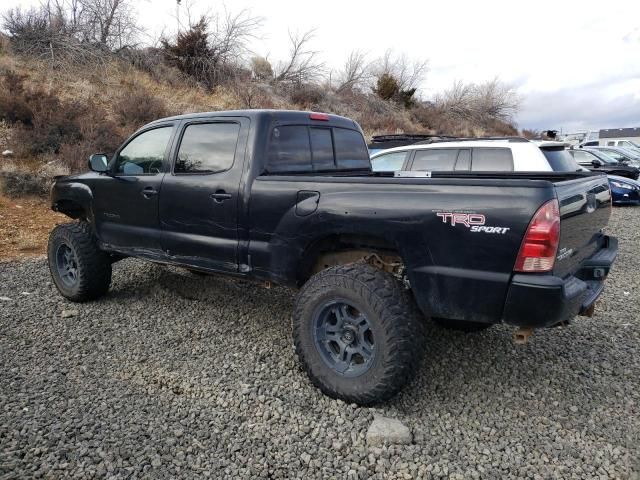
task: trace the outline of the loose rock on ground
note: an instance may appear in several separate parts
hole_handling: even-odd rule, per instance
[[[428,323],[425,359],[417,379],[395,398],[375,408],[363,408],[327,398],[312,386],[299,368],[292,348],[290,318],[293,292],[279,287],[267,291],[251,283],[215,277],[203,277],[130,259],[115,264],[112,290],[103,300],[74,305],[61,298],[51,283],[45,259],[0,263],[0,478],[331,478],[633,478],[639,468],[640,434],[640,274],[640,209],[614,209],[609,231],[620,238],[620,255],[593,318],[580,318],[567,328],[537,331],[526,346],[512,345],[510,328],[500,326],[472,335],[443,331]],[[367,443],[367,431],[377,415],[397,419],[410,430],[411,444],[374,446]]]

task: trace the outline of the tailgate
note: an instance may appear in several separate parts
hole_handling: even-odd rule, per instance
[[[596,175],[573,180],[556,183],[555,187],[560,207],[561,222],[560,235],[560,241],[553,273],[561,277],[574,273],[585,259],[591,257],[602,245],[604,241],[602,230],[607,224],[610,216],[611,208],[611,197],[607,175]]]

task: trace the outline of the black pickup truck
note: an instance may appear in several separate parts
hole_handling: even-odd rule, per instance
[[[297,355],[314,384],[328,395],[361,404],[372,404],[390,397],[403,386],[419,366],[424,346],[423,316],[446,327],[474,331],[500,322],[526,329],[564,325],[577,315],[590,315],[617,252],[617,240],[602,233],[610,215],[611,198],[606,176],[590,173],[420,172],[421,179],[399,173],[373,173],[362,131],[352,120],[322,113],[254,110],[192,114],[157,120],[133,134],[109,161],[105,155],[94,154],[89,161],[92,172],[57,179],[51,190],[51,208],[79,221],[56,227],[49,238],[48,257],[53,280],[64,297],[77,302],[94,299],[108,292],[113,262],[129,256],[182,267],[204,273],[223,273],[299,288],[293,314],[294,339]]]

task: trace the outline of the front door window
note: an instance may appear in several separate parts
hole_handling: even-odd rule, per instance
[[[170,126],[153,129],[142,133],[129,142],[120,152],[117,158],[115,168],[115,173],[125,175],[151,175],[159,173],[163,170],[163,163],[166,149],[172,133],[173,128]]]

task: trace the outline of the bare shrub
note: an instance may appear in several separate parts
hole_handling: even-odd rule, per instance
[[[8,172],[0,171],[0,177],[2,193],[12,197],[16,197],[28,195],[32,195],[43,196],[47,194],[54,178],[35,175],[31,172],[20,171],[12,172]]]
[[[474,90],[475,106],[475,112],[480,120],[491,120],[498,119],[504,121],[510,121],[518,111],[520,104],[520,99],[512,87],[502,83],[497,77],[482,84],[477,85]]]
[[[17,8],[8,10],[3,16],[5,30],[9,33],[13,49],[16,53],[44,58],[59,66],[65,63],[93,63],[102,62],[111,50],[133,44],[141,30],[136,20],[133,0],[55,0],[41,3],[40,7],[27,10]]]
[[[7,36],[0,32],[0,55],[8,53],[10,44],[9,39]]]
[[[109,51],[104,46],[85,40],[79,24],[74,24],[69,16],[64,1],[53,4],[49,3],[43,4],[39,7],[24,11],[19,8],[10,10],[3,14],[3,26],[9,34],[12,51],[20,55],[30,56],[46,60],[54,67],[61,67],[71,64],[79,64],[104,65],[109,55]]]
[[[312,84],[303,84],[294,87],[290,97],[291,101],[304,109],[312,108],[320,103],[324,99],[325,93],[320,87]]]
[[[25,125],[18,128],[14,139],[18,145],[18,149],[25,155],[35,155],[43,153],[58,153],[62,144],[75,142],[81,139],[81,119],[86,107],[78,102],[64,102],[60,100],[56,93],[36,89],[28,91],[25,95],[26,102],[33,112],[33,118],[30,125]]]
[[[524,128],[521,132],[522,136],[528,139],[531,139],[540,138],[542,134],[542,132],[536,129],[528,129]]]
[[[256,82],[235,82],[232,89],[239,102],[241,108],[253,109],[258,108],[272,109],[278,107],[277,103],[274,100],[274,93],[269,85],[254,83]]]
[[[149,47],[140,49],[134,48],[125,48],[121,49],[117,52],[117,56],[138,70],[149,74],[151,78],[157,82],[167,84],[174,87],[196,86],[196,82],[173,65],[165,63],[165,57],[162,49]]]
[[[274,74],[272,66],[270,62],[266,58],[262,57],[253,57],[251,60],[251,66],[254,78],[261,81],[268,81],[273,79]]]
[[[4,121],[10,124],[21,123],[25,125],[31,125],[33,120],[33,113],[24,96],[24,88],[23,83],[26,77],[11,71],[5,71],[0,79],[0,114],[0,120]]]
[[[501,82],[497,77],[482,84],[466,84],[456,81],[452,87],[436,97],[435,101],[439,108],[455,118],[471,120],[477,124],[486,127],[498,120],[509,125],[520,107],[520,98],[512,87]]]
[[[121,96],[113,103],[113,111],[121,126],[129,126],[134,128],[138,128],[151,121],[168,115],[167,108],[163,99],[151,94],[143,87],[139,85],[134,85],[123,90]]]
[[[19,158],[57,158],[72,171],[85,170],[88,155],[92,153],[114,151],[123,138],[114,123],[106,119],[106,112],[93,102],[62,101],[55,90],[47,91],[40,88],[28,88],[24,86],[25,77],[16,75],[11,72],[6,72],[0,78],[3,87],[0,91],[0,110],[6,118],[7,111],[2,109],[2,105],[7,105],[6,96],[12,98],[15,104],[22,105],[30,114],[23,119],[16,119],[12,131],[12,140]],[[150,101],[146,98],[138,100],[147,102],[147,105],[131,102],[129,103],[147,108]],[[16,110],[9,110],[8,114],[15,114]]]

